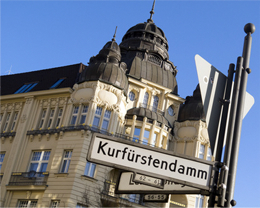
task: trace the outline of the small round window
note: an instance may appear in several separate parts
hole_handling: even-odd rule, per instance
[[[134,101],[135,97],[135,93],[132,91],[130,91],[129,95],[129,99],[132,101]]]
[[[171,106],[168,108],[168,112],[170,116],[173,116],[174,115],[174,111],[173,106]]]

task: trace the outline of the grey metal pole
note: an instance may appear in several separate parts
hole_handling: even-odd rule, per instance
[[[222,150],[223,148],[224,138],[226,130],[226,124],[228,115],[229,103],[232,85],[232,83],[234,72],[235,65],[234,64],[230,64],[229,66],[227,82],[225,92],[225,96],[223,102],[223,110],[221,118],[221,122],[220,131],[218,138],[218,141],[216,155],[215,161],[220,162],[221,162]],[[208,207],[214,207],[216,200],[215,202],[217,187],[218,181],[219,171],[219,167],[215,167],[218,169],[218,171],[215,172],[213,180],[213,191],[210,195],[209,201],[208,203]]]
[[[233,139],[235,124],[236,117],[237,111],[237,107],[239,96],[240,83],[242,71],[243,58],[242,57],[238,57],[237,62],[236,72],[234,85],[233,89],[232,102],[230,112],[229,122],[227,136],[224,158],[223,163],[223,168],[222,166],[219,182],[219,191],[218,206],[223,207],[225,202],[226,189],[228,177],[228,171],[230,163],[231,152],[232,148]]]
[[[233,199],[234,193],[236,174],[239,149],[241,132],[243,115],[244,104],[246,92],[247,81],[248,75],[250,72],[249,66],[251,49],[252,39],[251,34],[255,32],[255,27],[252,23],[248,23],[244,28],[245,33],[248,33],[245,37],[244,43],[243,54],[244,61],[243,62],[243,67],[240,86],[238,104],[235,125],[233,143],[232,148],[228,179],[227,188],[226,201],[225,206],[228,207],[234,206],[236,203]]]

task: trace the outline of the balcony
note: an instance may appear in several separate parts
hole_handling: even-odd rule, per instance
[[[14,186],[31,186],[35,187],[36,186],[43,187],[43,188],[47,186],[47,181],[49,174],[48,172],[39,172],[32,171],[28,172],[13,172],[10,179],[8,186],[10,188]]]

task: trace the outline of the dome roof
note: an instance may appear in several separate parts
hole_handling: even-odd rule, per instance
[[[134,108],[130,109],[127,111],[126,118],[132,118],[132,116],[136,115],[138,117],[147,117],[147,119],[155,120],[160,123],[164,124],[169,127],[172,128],[172,127],[167,119],[161,114],[157,112],[152,111],[146,108],[140,107],[138,108]]]
[[[112,85],[123,90],[126,95],[127,93],[128,85],[128,81],[125,73],[126,71],[126,64],[123,62],[121,62],[121,57],[120,48],[116,42],[115,43],[115,39],[112,39],[112,41],[107,42],[103,48],[100,51],[98,55],[90,58],[89,64],[81,74],[79,80],[79,82],[90,81],[101,81]]]
[[[175,77],[177,73],[177,69],[172,62],[167,59],[169,59],[168,48],[168,42],[163,31],[158,27],[154,23],[151,18],[146,22],[138,24],[132,27],[128,30],[124,36],[120,45],[122,59],[127,65],[127,75],[139,80],[142,78],[152,82],[156,83],[172,90],[172,93],[178,94],[177,82]]]
[[[168,51],[168,42],[162,29],[161,29],[155,25],[153,21],[149,19],[147,22],[141,23],[138,24],[130,28],[123,37],[122,41],[120,45],[121,48],[136,48],[150,50],[158,51],[164,59],[169,58]]]
[[[200,120],[205,121],[206,119],[203,107],[199,85],[197,85],[197,86],[193,93],[193,96],[190,96],[186,97],[186,99],[185,103],[180,106],[178,121],[180,122],[188,120]]]

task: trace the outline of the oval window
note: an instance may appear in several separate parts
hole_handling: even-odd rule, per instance
[[[135,97],[135,94],[132,90],[129,94],[129,99],[132,101],[134,101]]]
[[[173,116],[174,114],[174,110],[172,106],[171,105],[168,109],[168,112],[170,116]]]

